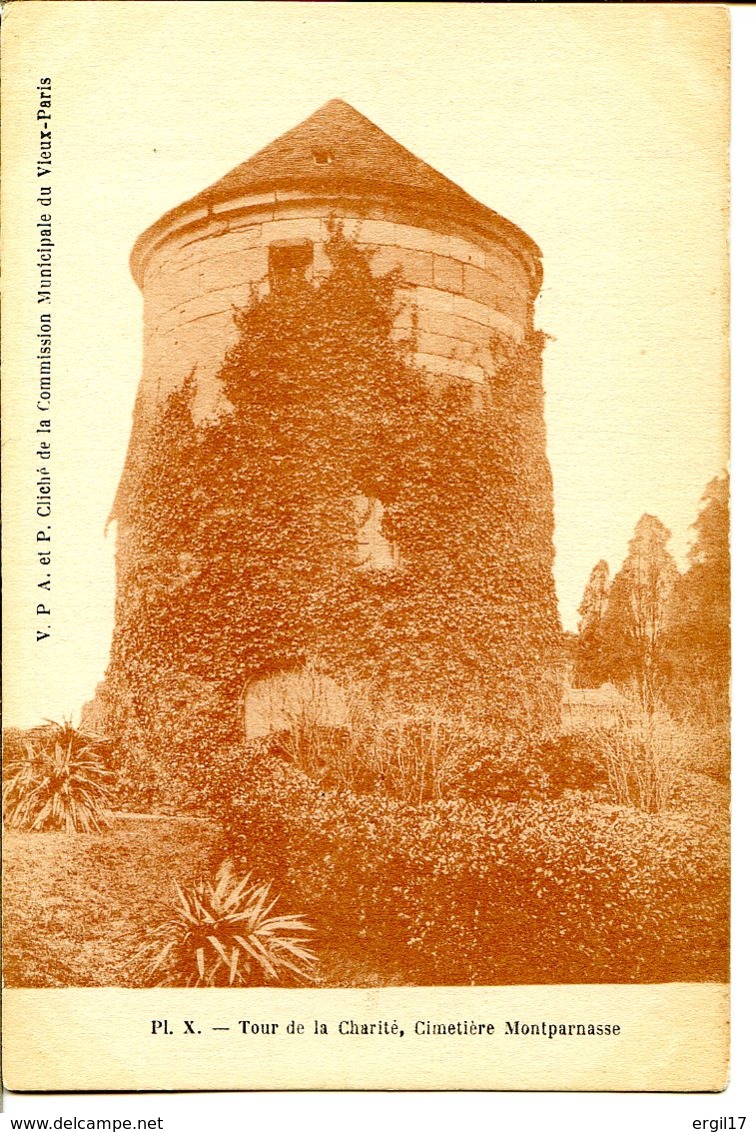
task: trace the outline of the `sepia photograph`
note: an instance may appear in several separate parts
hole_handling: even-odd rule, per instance
[[[9,322],[5,335],[5,607],[3,953],[6,1070],[10,1088],[458,1088],[722,1090],[727,1085],[730,900],[730,567],[728,271],[729,17],[716,5],[353,5],[31,0],[6,10],[3,205]],[[94,1004],[127,1020],[112,1048],[89,1046]],[[29,1036],[28,1011],[49,1015],[60,1049]],[[289,1050],[298,1044],[330,1051],[305,1070]],[[235,1055],[256,1039],[254,1067]]]

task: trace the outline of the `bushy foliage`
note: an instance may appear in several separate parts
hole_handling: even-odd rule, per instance
[[[720,678],[721,674],[714,673],[711,679],[672,679],[664,689],[664,702],[673,718],[687,736],[688,744],[687,766],[693,771],[703,773],[709,777],[722,783],[729,783],[731,738],[729,688]]]
[[[278,899],[270,899],[270,885],[255,884],[251,872],[240,878],[234,875],[229,862],[223,862],[213,879],[202,879],[190,886],[176,885],[176,899],[171,917],[156,926],[145,930],[144,939],[133,959],[133,970],[140,984],[163,986],[257,986],[272,983],[311,981],[315,955],[307,945],[308,934],[312,929],[301,917],[273,912]]]
[[[321,675],[316,666],[308,666],[301,699],[281,708],[280,727],[235,756],[223,749],[195,750],[192,777],[200,783],[199,795],[214,805],[217,790],[223,791],[222,776],[229,773],[231,783],[243,778],[252,757],[251,751],[274,753],[281,761],[326,788],[359,794],[372,793],[412,803],[453,798],[496,798],[505,802],[536,797],[558,797],[569,789],[600,789],[608,782],[602,751],[588,736],[547,738],[536,741],[509,728],[484,700],[470,702],[464,714],[432,704],[405,703],[367,682],[353,681],[338,687],[340,723],[324,725],[322,700],[332,693],[332,686],[320,684]]]
[[[454,797],[414,804],[382,794],[327,789],[262,746],[255,751],[240,748],[228,753],[208,780],[208,794],[225,829],[228,850],[258,870],[266,869],[291,899],[306,907],[325,943],[370,956],[376,964],[400,963],[410,978],[420,983],[645,982],[725,978],[726,860],[722,832],[684,815],[650,815],[573,793],[546,800]]]
[[[149,665],[148,649],[141,670],[138,656],[133,658],[134,672],[128,673],[119,665],[112,665],[105,693],[101,695],[101,706],[109,734],[113,735],[112,745],[113,791],[119,808],[125,811],[179,813],[191,811],[196,794],[196,766],[210,760],[226,734],[241,725],[239,704],[222,695],[217,685],[173,671],[154,672]],[[151,671],[152,683],[146,677]]]
[[[127,478],[119,524],[119,593],[109,683],[124,753],[137,748],[191,763],[195,746],[236,740],[240,733],[239,698],[247,681],[300,666],[315,655],[337,680],[354,674],[424,701],[463,700],[483,682],[513,726],[542,728],[557,717],[557,701],[546,675],[560,641],[552,571],[551,479],[545,452],[540,361],[543,335],[533,332],[522,343],[494,342],[497,368],[482,391],[460,381],[433,382],[409,360],[412,343],[393,338],[398,276],[372,274],[368,255],[335,232],[327,247],[333,270],[316,286],[301,280],[250,304],[236,316],[238,336],[218,375],[229,411],[198,428],[192,417],[193,383],[174,395]],[[360,569],[356,567],[354,501],[357,496],[378,498],[400,555],[399,569]]]
[[[280,708],[280,726],[269,739],[282,758],[328,788],[345,788],[356,793],[379,793],[412,803],[463,795],[474,797],[489,795],[514,799],[549,789],[550,776],[524,736],[511,730],[506,719],[503,723],[484,700],[470,701],[464,714],[448,706],[400,699],[369,681],[345,681],[335,689],[315,666],[310,663],[302,674],[301,697]],[[341,719],[337,724],[324,725],[325,703],[336,691]],[[199,764],[211,767],[213,759]]]
[[[695,681],[709,686],[710,694],[726,697],[730,675],[730,561],[729,538],[729,476],[723,476],[711,481],[704,492],[698,517],[693,526],[694,537],[689,554],[689,568],[680,578],[674,594],[667,645],[667,666],[672,682],[676,684]]]
[[[704,490],[688,556],[689,566],[681,575],[665,546],[670,533],[655,517],[646,515],[638,522],[625,562],[610,585],[608,566],[603,560],[593,569],[580,606],[580,624],[574,664],[575,686],[595,687],[608,680],[616,685],[635,682],[665,696],[675,712],[692,694],[718,701],[723,708],[720,723],[728,717],[727,695],[730,675],[730,565],[729,542],[729,478],[725,475],[712,480]]]
[[[605,797],[608,784],[606,768],[601,749],[594,732],[587,731],[565,733],[543,741],[530,748],[531,758],[542,770],[546,778],[545,786],[538,795],[542,798],[559,798],[566,793],[573,791],[586,795],[592,795],[594,801],[609,800]]]
[[[609,566],[605,560],[601,560],[592,570],[578,610],[579,617],[578,634],[572,650],[573,668],[573,684],[577,687],[591,687],[600,685],[606,679],[606,674],[612,667],[602,623],[606,615],[611,586]]]
[[[634,681],[657,686],[663,666],[665,636],[669,626],[673,594],[679,578],[679,571],[666,545],[671,533],[655,516],[646,514],[638,522],[628,548],[628,555],[610,586],[606,564],[602,561],[593,570],[581,606],[581,619],[577,653],[577,675],[580,683],[599,684],[608,681],[618,684]]]
[[[651,813],[668,809],[686,766],[687,738],[680,724],[673,719],[660,696],[646,687],[628,689],[613,709],[614,721],[608,726],[593,729],[592,738],[605,766],[611,798],[617,803]]]
[[[28,738],[17,734],[5,748],[3,796],[4,820],[7,828],[35,831],[62,830],[69,832],[98,832],[108,824],[108,811],[112,801],[112,775],[105,765],[98,746],[101,742],[99,737],[80,731],[68,722],[33,729]]]

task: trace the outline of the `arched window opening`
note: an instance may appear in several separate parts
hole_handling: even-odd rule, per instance
[[[358,567],[365,569],[393,569],[399,566],[399,554],[382,501],[376,497],[357,495],[354,501],[354,513],[356,529],[356,562]]]
[[[245,736],[248,742],[276,733],[312,732],[314,728],[339,729],[348,726],[348,706],[346,692],[335,680],[311,667],[280,673],[248,682],[243,694],[243,717]]]

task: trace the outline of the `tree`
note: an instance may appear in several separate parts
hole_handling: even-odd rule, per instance
[[[730,657],[730,563],[729,540],[729,477],[724,475],[711,481],[703,493],[699,515],[693,526],[694,538],[688,555],[690,567],[679,579],[675,590],[669,639],[669,659],[671,674],[676,681],[695,682],[704,680],[725,688],[729,679]]]
[[[628,549],[628,554],[610,589],[606,610],[596,634],[605,656],[605,678],[620,683],[634,679],[645,685],[656,682],[662,669],[665,633],[669,627],[672,599],[680,574],[667,546],[671,533],[655,516],[644,514],[638,523]]]
[[[585,589],[582,601],[578,611],[580,616],[579,627],[580,634],[595,630],[606,612],[610,588],[609,580],[610,574],[608,565],[605,560],[601,560],[593,569]]]
[[[610,573],[608,563],[602,559],[593,569],[586,585],[579,609],[578,637],[575,653],[575,663],[573,677],[575,685],[579,687],[596,686],[605,680],[606,663],[601,638],[602,621],[607,611],[610,588]]]

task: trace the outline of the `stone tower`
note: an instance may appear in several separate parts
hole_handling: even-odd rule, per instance
[[[218,392],[214,380],[233,334],[232,307],[246,304],[250,281],[264,294],[278,263],[301,256],[315,279],[330,269],[323,249],[330,216],[343,220],[345,234],[375,251],[372,263],[376,272],[400,267],[418,326],[417,361],[430,372],[482,382],[492,365],[488,347],[493,333],[521,341],[532,324],[533,302],[542,281],[540,249],[522,230],[480,203],[400,145],[344,101],[332,100],[300,124],[198,195],[168,212],[138,239],[131,257],[132,273],[144,296],[144,361],[138,413],[150,415],[196,365],[199,416],[215,411]]]
[[[445,607],[495,589],[507,608],[487,607],[482,595],[474,619],[477,637],[466,667],[475,683],[494,678],[500,688],[522,684],[534,700],[558,630],[552,574],[552,497],[545,447],[540,370],[540,340],[533,330],[533,306],[542,278],[540,250],[525,233],[420,160],[344,101],[334,100],[199,194],[168,212],[138,239],[131,257],[132,273],[144,296],[144,358],[130,447],[113,513],[118,522],[116,639],[113,658],[135,648],[118,642],[136,595],[134,515],[128,504],[153,431],[169,399],[192,376],[191,412],[195,425],[222,420],[229,407],[219,373],[238,332],[233,312],[249,303],[250,289],[261,300],[294,277],[318,287],[333,268],[327,250],[335,222],[348,241],[369,253],[370,268],[376,276],[398,269],[398,306],[392,333],[397,340],[411,338],[411,362],[433,386],[457,385],[474,391],[470,412],[498,404],[500,431],[512,436],[517,457],[501,471],[502,493],[509,492],[500,525],[490,536],[496,575],[480,582],[469,560],[426,585],[426,595],[444,593]],[[384,536],[384,504],[366,489],[355,494],[356,570],[372,565],[385,587],[387,574],[412,573],[412,556]],[[492,382],[501,365],[501,342],[520,363],[509,365],[506,391],[494,395]],[[458,632],[450,623],[434,630],[449,656]],[[394,622],[418,617],[416,587],[413,609],[395,606]],[[425,640],[427,666],[447,664]],[[268,674],[259,665],[247,678],[268,678],[278,670],[273,658]]]

